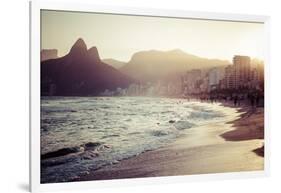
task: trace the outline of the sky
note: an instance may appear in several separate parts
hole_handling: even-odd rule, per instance
[[[135,52],[147,50],[160,50],[165,51],[179,49],[187,53],[203,57],[210,58],[225,59],[231,61],[234,55],[247,55],[253,58],[264,59],[264,34],[265,36],[264,24],[260,23],[235,22],[172,18],[136,16],[106,14],[75,12],[41,10],[41,49],[58,49],[59,56],[63,56],[68,53],[72,46],[78,38],[82,38],[86,43],[88,48],[96,46],[102,59],[111,58],[122,61],[128,62]]]

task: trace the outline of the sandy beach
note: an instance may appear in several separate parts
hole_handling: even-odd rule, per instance
[[[145,152],[139,155],[120,162],[116,164],[107,166],[98,170],[89,173],[75,180],[76,181],[102,180],[144,177],[165,176],[201,174],[214,173],[231,172],[250,171],[263,170],[264,166],[263,149],[263,117],[264,113],[262,108],[253,110],[247,108],[237,109],[228,107],[230,110],[228,118],[222,122],[218,122],[189,129],[184,135],[180,137],[174,142],[166,146],[156,150]]]

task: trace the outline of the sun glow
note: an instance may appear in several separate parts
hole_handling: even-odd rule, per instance
[[[185,52],[204,57],[232,60],[233,55],[246,55],[263,59],[264,51],[264,25],[260,23],[232,22],[222,21],[199,20],[135,16],[73,12],[51,11],[43,10],[41,13],[42,29],[41,27],[42,44],[42,49],[51,48],[57,49],[60,56],[65,55],[71,46],[79,37],[83,38],[89,47],[94,46],[98,48],[101,58],[112,58],[127,62],[133,54],[139,51],[155,49],[156,50],[167,50],[180,49]]]

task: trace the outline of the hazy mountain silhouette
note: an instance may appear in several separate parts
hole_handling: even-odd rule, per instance
[[[40,53],[41,55],[41,61],[45,61],[46,60],[58,58],[58,50],[56,49],[43,49],[43,51],[42,49]]]
[[[88,49],[84,41],[80,37],[76,42],[71,48],[69,53],[61,58],[53,59],[41,62],[41,96],[50,95],[69,96],[74,95],[81,96],[92,95],[96,95],[106,89],[114,90],[119,87],[124,88],[135,81],[133,79],[122,73],[105,63],[101,61],[96,46]]]
[[[138,52],[134,54],[129,62],[124,66],[119,69],[124,73],[127,74],[136,79],[144,81],[148,81],[159,79],[167,78],[176,74],[184,73],[188,70],[197,69],[204,69],[223,66],[231,64],[227,61],[215,59],[209,59],[200,57],[186,53],[178,49],[174,50],[166,51],[160,51],[154,50],[144,51]]]
[[[117,69],[119,69],[127,64],[128,63],[120,61],[110,58],[106,59],[103,59],[102,61],[108,64]]]

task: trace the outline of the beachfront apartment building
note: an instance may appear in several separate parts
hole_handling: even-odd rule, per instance
[[[208,73],[208,91],[215,90],[213,89],[218,89],[220,84],[220,81],[224,78],[225,74],[225,72],[223,68],[222,68],[214,67],[216,68],[212,68]]]
[[[248,88],[250,87],[251,79],[251,61],[250,57],[246,56],[235,55],[233,58],[233,64],[226,67],[225,66],[224,75],[219,84],[221,89],[237,89]]]
[[[233,58],[233,66],[234,72],[233,70],[234,76],[234,88],[236,89],[247,88],[251,85],[249,85],[250,81],[251,65],[251,58],[248,56],[235,55]]]
[[[234,89],[236,84],[235,83],[235,73],[234,73],[235,71],[233,66],[231,65],[230,65],[226,67],[225,70],[225,75],[223,81],[223,86],[221,86],[225,89]]]

